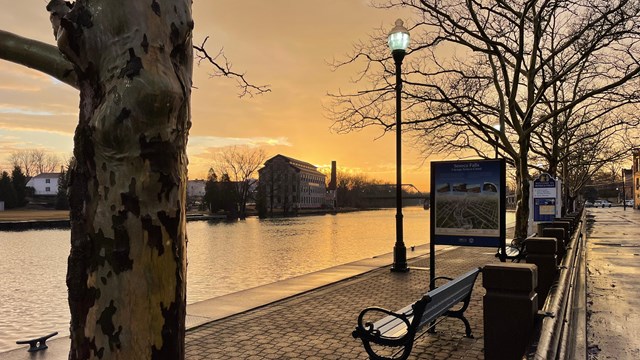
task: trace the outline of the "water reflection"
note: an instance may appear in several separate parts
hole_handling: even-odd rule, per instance
[[[69,230],[47,230],[45,231],[29,231],[13,233],[0,231],[0,269],[2,276],[0,283],[0,351],[17,347],[14,341],[34,335],[42,336],[55,330],[68,333],[69,314],[65,279],[67,258],[69,253]]]
[[[188,298],[190,303],[327,268],[333,266],[390,252],[395,240],[395,219],[393,210],[381,210],[333,215],[270,219],[250,218],[240,223],[230,224],[195,222],[189,224],[189,237],[188,256],[189,262],[188,285]],[[427,244],[428,213],[420,208],[406,208],[405,213],[405,241],[408,245]]]

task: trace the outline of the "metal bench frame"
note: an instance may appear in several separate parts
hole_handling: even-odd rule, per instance
[[[462,320],[465,326],[465,336],[473,339],[469,322],[464,316],[464,312],[468,307],[474,285],[478,275],[481,270],[476,268],[454,279],[442,277],[435,278],[451,280],[449,282],[428,292],[417,301],[399,310],[394,312],[378,307],[370,307],[361,311],[358,317],[358,325],[352,333],[353,338],[360,338],[366,351],[371,359],[382,360],[405,360],[411,353],[417,333],[428,324],[427,330],[432,330],[436,324],[436,320],[442,316],[456,318]],[[373,348],[371,343],[382,346],[400,348],[396,353],[399,357],[387,357],[377,354]],[[371,312],[377,312],[388,315],[374,323],[364,322],[365,316]],[[461,301],[463,306],[457,310],[450,310]]]

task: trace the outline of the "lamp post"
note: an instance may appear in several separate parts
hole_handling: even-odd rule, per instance
[[[496,130],[495,139],[495,159],[498,159],[499,152],[498,151],[499,147],[498,146],[499,134],[501,130],[501,126],[500,124],[496,124],[492,127]]]
[[[396,164],[397,168],[396,195],[396,205],[397,209],[396,218],[396,242],[394,248],[394,262],[391,271],[398,272],[405,272],[409,270],[407,265],[406,254],[406,247],[403,241],[402,193],[401,158],[401,92],[402,88],[401,67],[403,59],[406,53],[410,38],[408,30],[403,25],[403,21],[399,19],[395,21],[395,26],[390,32],[388,36],[388,44],[392,53],[396,68],[396,84],[395,88],[396,94]]]

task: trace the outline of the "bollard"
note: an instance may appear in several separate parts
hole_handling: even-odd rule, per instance
[[[538,297],[538,309],[541,309],[545,302],[551,286],[558,276],[557,245],[558,240],[554,237],[533,237],[526,240],[526,263],[536,265],[538,270],[538,283],[536,290]]]
[[[542,236],[542,233],[545,228],[553,227],[557,227],[551,222],[545,222],[541,223],[538,223],[537,226],[537,236]]]
[[[538,296],[535,291],[537,284],[537,267],[532,264],[502,263],[500,264],[487,264],[482,271],[483,283],[486,293],[483,298],[484,332],[484,354],[486,360],[501,360],[522,359],[533,331],[534,321],[538,308]]]
[[[565,234],[566,232],[564,228],[546,228],[542,230],[541,237],[551,237],[557,239],[557,264],[559,265],[564,257],[566,253],[565,238]]]
[[[552,226],[550,227],[557,228],[563,228],[565,231],[564,239],[564,243],[565,247],[569,246],[569,244],[571,237],[571,227],[570,222],[566,221],[554,221]]]
[[[569,223],[569,236],[568,238],[570,239],[576,227],[575,219],[571,217],[563,217],[561,218],[557,218],[554,220],[554,224],[560,222],[565,222]]]

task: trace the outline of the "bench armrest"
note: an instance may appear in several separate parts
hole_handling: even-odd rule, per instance
[[[433,289],[437,288],[436,283],[437,280],[444,280],[442,279],[449,281],[453,280],[452,278],[443,276],[439,276],[441,277],[435,277],[430,283],[430,289]]]
[[[361,311],[358,317],[358,323],[351,335],[355,338],[359,338],[364,342],[374,342],[374,343],[386,346],[399,346],[405,343],[404,337],[398,338],[392,338],[381,335],[380,331],[374,328],[373,323],[364,321],[366,315],[373,312],[378,312],[401,320],[407,327],[409,330],[411,324],[408,317],[413,315],[411,314],[406,314],[398,313],[379,307],[370,307]]]

